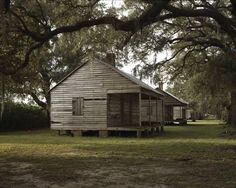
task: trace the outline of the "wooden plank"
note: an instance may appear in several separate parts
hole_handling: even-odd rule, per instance
[[[156,125],[158,125],[158,98],[156,98]]]
[[[141,130],[139,131],[151,130],[151,128],[157,128],[161,126],[155,126],[149,127],[151,126],[146,126],[138,127],[140,126],[130,127],[110,127],[106,128],[92,127],[78,127],[64,126],[61,126],[57,127],[53,127],[52,130],[64,130],[81,131],[101,131],[99,130],[104,131],[134,131]]]
[[[165,117],[164,108],[164,100],[162,100],[162,125],[164,122],[164,115]]]
[[[133,110],[132,105],[133,107],[132,103],[133,105],[133,101],[131,97],[129,99],[129,123],[132,124],[132,116]]]
[[[142,100],[141,96],[142,98],[142,94],[140,91],[139,96],[139,125],[141,128],[142,124],[142,118],[141,120],[142,112]]]
[[[99,137],[104,138],[108,137],[108,131],[106,130],[100,130],[99,133]]]
[[[126,89],[108,89],[107,92],[108,94],[123,93],[139,93],[140,91],[140,87],[134,87],[136,88],[132,88],[128,89],[130,88]]]
[[[182,115],[183,113],[182,117],[185,121],[186,119],[186,108],[182,108]]]
[[[162,95],[148,90],[144,88],[141,88],[142,95],[143,94],[144,94],[149,96],[161,98],[162,96]]]
[[[149,112],[149,126],[151,126],[151,96],[149,96],[149,110],[148,108]]]
[[[107,128],[110,124],[110,95],[107,95]]]
[[[137,138],[140,138],[141,136],[142,131],[141,133],[141,131],[137,131]]]
[[[124,124],[124,98],[122,94],[120,94],[120,110],[121,120],[121,124]]]
[[[72,135],[77,136],[82,136],[83,135],[82,130],[76,130],[71,132],[74,134]]]

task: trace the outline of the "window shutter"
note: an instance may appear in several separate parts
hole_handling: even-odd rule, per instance
[[[84,102],[84,98],[80,97],[76,97],[75,99],[75,96],[72,100],[72,115],[83,115]]]

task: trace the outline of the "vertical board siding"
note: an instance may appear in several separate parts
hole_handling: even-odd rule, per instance
[[[171,105],[165,105],[165,121],[173,121],[173,106]]]
[[[183,110],[182,109],[184,108],[177,106],[179,107],[176,106],[174,107],[173,108],[173,120],[180,119],[184,118],[183,117]]]
[[[156,100],[151,100],[151,121],[154,122],[162,122],[162,102],[161,100],[157,100],[157,108],[158,112],[157,121],[156,118]],[[149,111],[149,100],[142,100],[142,121],[148,122],[149,120],[148,109]]]

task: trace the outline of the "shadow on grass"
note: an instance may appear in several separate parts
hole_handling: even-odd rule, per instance
[[[58,150],[58,155],[26,155],[20,153],[13,155],[8,155],[1,158],[0,169],[0,180],[7,188],[12,182],[16,184],[21,183],[23,188],[35,184],[41,184],[50,182],[49,186],[58,185],[65,187],[72,183],[82,187],[110,187],[119,185],[122,187],[155,187],[161,183],[168,186],[173,187],[179,186],[180,187],[229,187],[236,183],[235,179],[236,173],[236,163],[232,161],[233,152],[228,154],[221,152],[221,148],[209,147],[205,148],[202,144],[200,148],[187,144],[173,146],[163,145],[159,148],[155,145],[144,144],[133,147],[125,147],[119,148],[112,146],[107,147],[106,145],[92,149],[84,156],[72,147],[70,152],[60,157],[60,153]],[[74,156],[69,153],[74,151],[74,154],[79,154]],[[21,177],[21,182],[15,177]],[[22,167],[28,164],[27,168]],[[222,160],[222,158],[226,159],[227,156],[227,160]],[[30,178],[27,178],[30,173]]]

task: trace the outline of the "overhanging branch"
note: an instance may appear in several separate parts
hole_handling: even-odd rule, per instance
[[[6,75],[12,75],[14,74],[28,65],[30,60],[30,56],[33,51],[39,48],[43,45],[43,42],[39,43],[37,43],[29,48],[25,55],[24,60],[21,62],[19,62],[19,65],[15,68],[11,70],[3,70],[2,73]]]
[[[84,28],[101,25],[109,25],[113,26],[114,29],[117,30],[128,32],[136,32],[144,27],[153,23],[157,21],[157,17],[159,19],[160,14],[162,10],[164,10],[170,1],[171,0],[159,0],[152,4],[149,9],[142,14],[138,17],[130,20],[124,21],[115,17],[111,16],[106,16],[94,19],[90,19],[82,21],[80,21],[72,25],[64,26],[55,29],[46,33],[40,34],[30,30],[26,25],[24,22],[16,13],[12,12],[13,15],[20,21],[23,26],[23,28],[21,28],[21,32],[29,36],[36,41],[40,42],[44,42],[47,41],[57,35],[61,33],[68,33],[72,32],[79,31]]]

